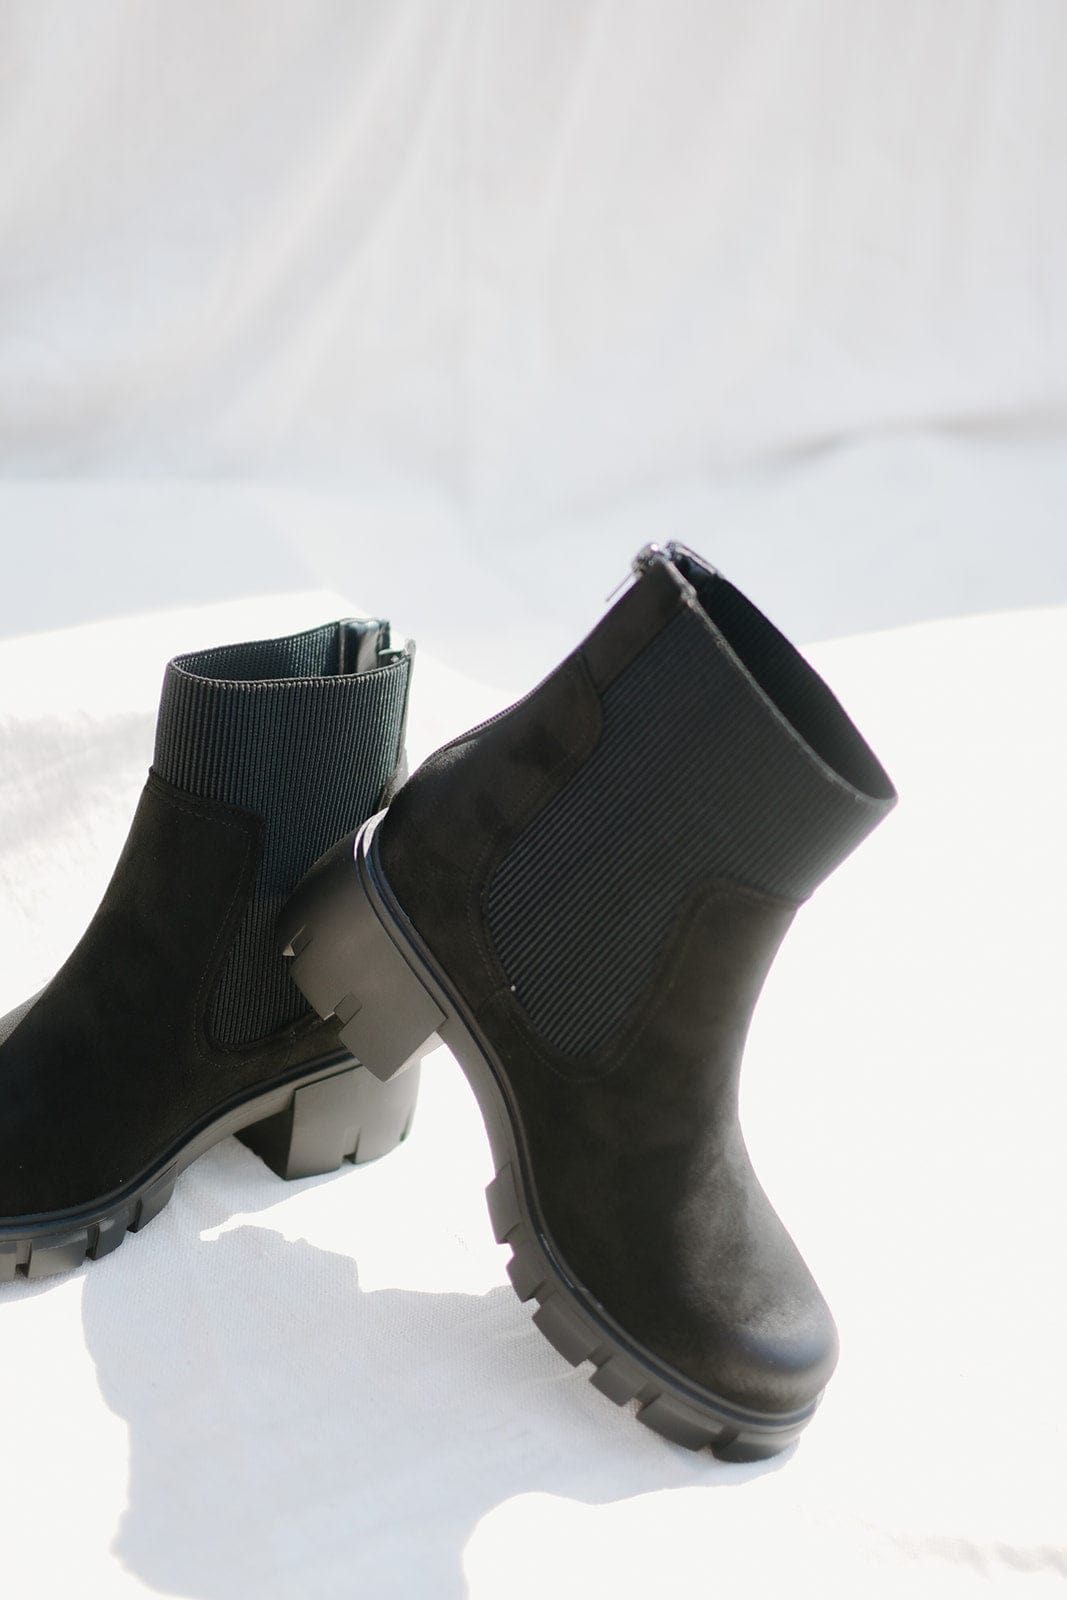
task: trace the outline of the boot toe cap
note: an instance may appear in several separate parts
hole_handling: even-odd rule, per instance
[[[749,1229],[729,1225],[726,1206],[716,1213],[702,1209],[703,1227],[681,1222],[679,1215],[631,1217],[632,1229],[620,1231],[581,1240],[581,1259],[566,1251],[573,1276],[633,1345],[687,1386],[701,1390],[710,1400],[777,1419],[812,1408],[832,1374],[839,1354],[837,1331],[827,1304],[788,1232],[759,1192],[750,1192],[745,1214]]]
[[[723,1399],[764,1414],[783,1415],[806,1409],[817,1400],[836,1367],[838,1348],[837,1331],[825,1303],[820,1296],[804,1304],[725,1329],[721,1336],[708,1339],[696,1358],[684,1362],[681,1371]]]

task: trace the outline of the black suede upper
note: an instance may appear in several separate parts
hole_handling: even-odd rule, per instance
[[[282,638],[233,644],[174,659],[166,668],[156,735],[156,760],[104,899],[76,949],[43,992],[0,1021],[0,1225],[92,1205],[141,1177],[229,1107],[288,1074],[342,1056],[334,1026],[315,1019],[292,981],[273,937],[277,906],[321,850],[384,802],[401,765],[412,646],[392,647],[388,622],[350,619]]]
[[[610,1028],[591,1048],[562,1051],[522,1005],[523,973],[507,967],[490,934],[493,873],[550,807],[583,780],[602,736],[605,695],[682,614],[698,617],[711,652],[723,652],[747,720],[758,719],[768,764],[728,718],[712,728],[711,765],[734,766],[759,806],[779,771],[796,763],[802,784],[783,786],[781,805],[806,804],[804,823],[830,868],[892,804],[892,789],[865,795],[832,769],[735,654],[691,586],[695,571],[660,557],[573,655],[522,703],[433,755],[402,788],[378,832],[379,861],[393,893],[485,1040],[523,1135],[536,1206],[564,1267],[636,1342],[692,1381],[738,1404],[779,1415],[811,1403],[837,1359],[833,1321],[798,1252],[752,1173],[737,1118],[737,1074],[751,1011],[771,960],[796,908],[792,899],[696,869]],[[684,737],[660,747],[657,774],[662,804],[641,825],[657,826],[673,850],[699,860],[690,829],[740,827],[720,810],[701,816],[678,802],[678,786],[691,764]],[[585,831],[568,843],[610,856],[611,838],[627,836],[625,760],[599,813],[591,800],[575,811]],[[867,747],[805,663],[803,693],[846,744]],[[545,876],[556,871],[551,830],[542,830]],[[541,931],[544,939],[574,936],[558,923]],[[527,900],[537,910],[537,873],[531,871]],[[839,803],[846,792],[856,793],[856,813]],[[797,670],[782,651],[784,682]],[[798,836],[791,816],[784,836]]]
[[[249,812],[191,797],[151,773],[105,898],[74,952],[41,995],[12,1012],[0,1050],[0,1221],[88,1204],[129,1182],[201,1119],[234,1094],[337,1051],[335,1028],[310,1017],[239,1049],[222,1049],[207,1036],[204,1019],[211,990],[255,882],[261,825]]]
[[[277,914],[291,888],[324,850],[381,806],[401,759],[412,658],[410,648],[392,648],[390,624],[377,619],[348,619],[282,638],[228,645],[175,658],[166,667],[156,731],[153,769],[183,792],[244,808],[262,821],[255,889],[235,934],[211,1002],[210,1027],[220,1041],[234,1045],[276,1031],[307,1012],[301,996],[289,978],[273,937]]]
[[[584,1079],[534,1044],[501,992],[479,1011],[477,1021],[498,1051],[524,1129],[532,1175],[548,1232],[570,1270],[632,1338],[676,1369],[729,1400],[773,1413],[801,1407],[822,1389],[835,1363],[836,1336],[832,1320],[804,1262],[752,1173],[737,1116],[737,1078],[750,1014],[768,966],[794,914],[791,906],[728,883],[711,883],[682,911],[664,958],[621,1031],[585,1063],[591,1075]]]

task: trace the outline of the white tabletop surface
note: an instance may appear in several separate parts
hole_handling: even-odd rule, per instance
[[[822,1408],[798,1445],[770,1464],[732,1467],[670,1447],[602,1398],[544,1342],[508,1286],[481,1195],[491,1170],[485,1137],[466,1081],[443,1050],[428,1061],[416,1127],[404,1148],[375,1166],[285,1186],[232,1139],[190,1168],[163,1214],[110,1258],[53,1280],[0,1287],[0,1368],[7,1376],[0,1451],[3,1591],[15,1600],[172,1595],[228,1600],[346,1597],[513,1600],[552,1595],[955,1595],[1060,1593],[1067,1574],[1065,1419],[1063,920],[1067,611],[1048,609],[969,618],[838,640],[811,652],[883,759],[902,793],[899,810],[798,916],[765,989],[749,1043],[742,1108],[756,1167],[827,1293],[841,1328],[843,1356]],[[352,609],[335,595],[305,593],[126,619],[0,642],[0,1005],[13,1005],[54,971],[92,914],[124,837],[148,760],[161,667],[176,650],[306,626]],[[411,739],[415,757],[498,707],[502,694],[419,656]]]

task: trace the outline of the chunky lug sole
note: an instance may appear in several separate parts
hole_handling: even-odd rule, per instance
[[[391,892],[378,861],[375,840],[383,812],[370,819],[356,835],[352,862],[343,860],[305,880],[284,909],[279,925],[295,982],[320,1016],[338,1018],[341,1042],[383,1083],[404,1082],[415,1060],[441,1041],[450,1048],[471,1083],[486,1125],[497,1175],[486,1191],[495,1237],[513,1251],[507,1271],[520,1300],[538,1302],[533,1320],[552,1345],[574,1366],[591,1362],[590,1382],[619,1406],[635,1401],[638,1420],[668,1439],[694,1451],[707,1447],[723,1461],[752,1461],[776,1455],[797,1437],[815,1410],[817,1399],[801,1411],[778,1415],[743,1409],[697,1386],[634,1341],[569,1271],[541,1220],[520,1120],[489,1042],[480,1033]]]
[[[128,1233],[136,1233],[164,1209],[180,1173],[218,1141],[233,1133],[281,1178],[296,1179],[336,1171],[346,1160],[360,1165],[387,1154],[407,1137],[413,1118],[419,1078],[418,1064],[390,1083],[382,1083],[344,1052],[220,1107],[127,1186],[81,1208],[0,1222],[0,1283],[20,1277],[38,1279],[69,1270],[87,1258],[97,1260],[115,1250]]]

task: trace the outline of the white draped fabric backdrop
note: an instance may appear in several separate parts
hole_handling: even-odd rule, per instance
[[[837,1310],[845,1355],[824,1407],[798,1449],[770,1467],[733,1468],[679,1454],[618,1413],[551,1352],[511,1294],[483,1212],[486,1143],[464,1080],[443,1054],[431,1061],[415,1134],[392,1162],[288,1187],[231,1140],[190,1169],[164,1214],[109,1260],[53,1282],[0,1288],[0,1504],[6,1536],[0,1581],[15,1600],[178,1594],[193,1600],[489,1600],[604,1595],[1052,1595],[1067,1576],[1064,1471],[1062,812],[1067,637],[1067,7],[1059,0],[459,0],[0,0],[0,1012],[45,982],[83,928],[114,864],[146,766],[162,663],[178,650],[312,624],[354,606],[385,615],[419,642],[411,728],[416,757],[523,690],[576,642],[643,542],[679,538],[697,547],[815,652],[902,788],[900,811],[800,917],[762,999],[746,1074],[746,1130],[759,1169]]]

